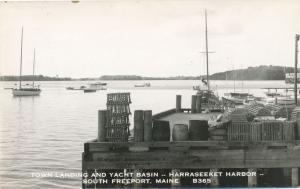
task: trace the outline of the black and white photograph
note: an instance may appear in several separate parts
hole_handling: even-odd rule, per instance
[[[251,188],[255,187],[282,188],[300,187],[300,66],[298,62],[300,31],[300,0],[54,0],[0,0],[0,188],[42,189],[143,188],[223,188],[228,187]]]

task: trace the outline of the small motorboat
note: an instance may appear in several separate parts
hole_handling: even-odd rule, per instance
[[[98,91],[95,89],[84,89],[84,91],[83,89],[84,93],[89,93]]]
[[[265,95],[268,97],[276,97],[281,96],[281,94],[276,92],[265,92]]]
[[[90,83],[88,87],[88,89],[101,90],[105,90],[108,88],[104,87],[108,84],[106,83],[97,82],[95,83]]]
[[[67,90],[74,90],[74,87],[66,87]]]
[[[149,83],[143,83],[145,84],[139,84],[133,86],[135,87],[150,87],[152,85]]]

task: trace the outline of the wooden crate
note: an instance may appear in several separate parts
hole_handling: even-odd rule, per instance
[[[216,127],[209,130],[209,136],[210,140],[217,141],[222,141],[227,140],[227,129],[226,127],[222,127],[218,128]]]
[[[296,121],[298,111],[299,113],[300,111],[300,107],[298,106],[294,108],[291,113],[291,119],[292,121]]]
[[[129,134],[129,130],[128,127],[120,126],[116,126],[112,127],[106,127],[106,140],[110,142],[124,142],[128,141]]]
[[[115,142],[127,142],[130,134],[129,129],[130,124],[129,117],[130,113],[131,114],[130,110],[130,106],[129,106],[131,102],[130,93],[109,93],[111,94],[107,94],[107,119],[106,128],[106,141]]]
[[[249,141],[250,139],[250,123],[238,122],[234,122],[228,126],[227,131],[227,137],[229,141]]]
[[[268,140],[266,141],[272,140],[270,141],[278,140],[282,140],[282,133],[283,122],[277,121],[264,121],[266,122],[262,122],[262,140]]]
[[[286,141],[291,141],[296,139],[295,132],[296,134],[296,122],[292,121],[283,122],[286,123],[283,126],[282,130],[283,134],[282,135],[282,139]]]
[[[107,107],[107,111],[108,109],[111,113],[112,114],[131,114],[131,113],[130,109],[129,104],[112,104],[114,105],[108,104]]]
[[[130,93],[111,93],[107,94],[107,104],[115,105],[116,104],[130,104],[131,102]]]
[[[262,130],[261,132],[262,123],[258,122],[252,122],[254,123],[250,123],[250,138],[249,136],[250,141],[261,141],[262,139]]]
[[[291,117],[292,111],[293,111],[295,107],[281,107],[275,114],[275,118],[281,118],[279,117],[290,119]]]
[[[129,124],[130,120],[129,122],[129,116],[126,114],[117,114],[113,116],[110,116],[110,119],[108,120],[109,122],[108,121],[107,126],[123,126],[121,125],[129,126],[130,122]]]

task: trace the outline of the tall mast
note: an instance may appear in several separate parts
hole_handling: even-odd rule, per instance
[[[233,67],[233,73],[234,87],[234,94],[235,92],[235,86],[236,76],[236,72],[234,66]]]
[[[34,87],[35,73],[35,49],[34,47],[34,51],[33,64],[33,73],[32,84],[33,89]]]
[[[294,92],[295,104],[297,107],[297,72],[298,74],[297,70],[298,66],[297,67],[298,61],[298,42],[300,38],[300,35],[298,34],[296,34],[295,39],[295,61],[294,76]]]
[[[22,26],[21,41],[21,49],[20,64],[20,68],[19,83],[19,88],[21,89],[22,88],[21,83],[22,85],[22,53],[23,39],[23,26]]]
[[[210,90],[209,76],[209,72],[208,57],[208,43],[207,28],[207,12],[205,9],[205,29],[206,45],[206,53],[205,51],[206,55],[206,59],[207,73],[207,82],[208,90]]]

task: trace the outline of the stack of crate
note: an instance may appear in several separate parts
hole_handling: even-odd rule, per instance
[[[300,107],[298,106],[294,108],[291,113],[291,119],[292,121],[296,121],[297,117],[297,113],[300,112]]]
[[[129,124],[130,126],[129,115],[131,114],[129,104],[130,106],[131,101],[130,97],[130,93],[109,93],[111,94],[107,94],[107,109],[108,111],[106,129],[106,140],[110,142],[124,142],[128,141],[129,133]]]

